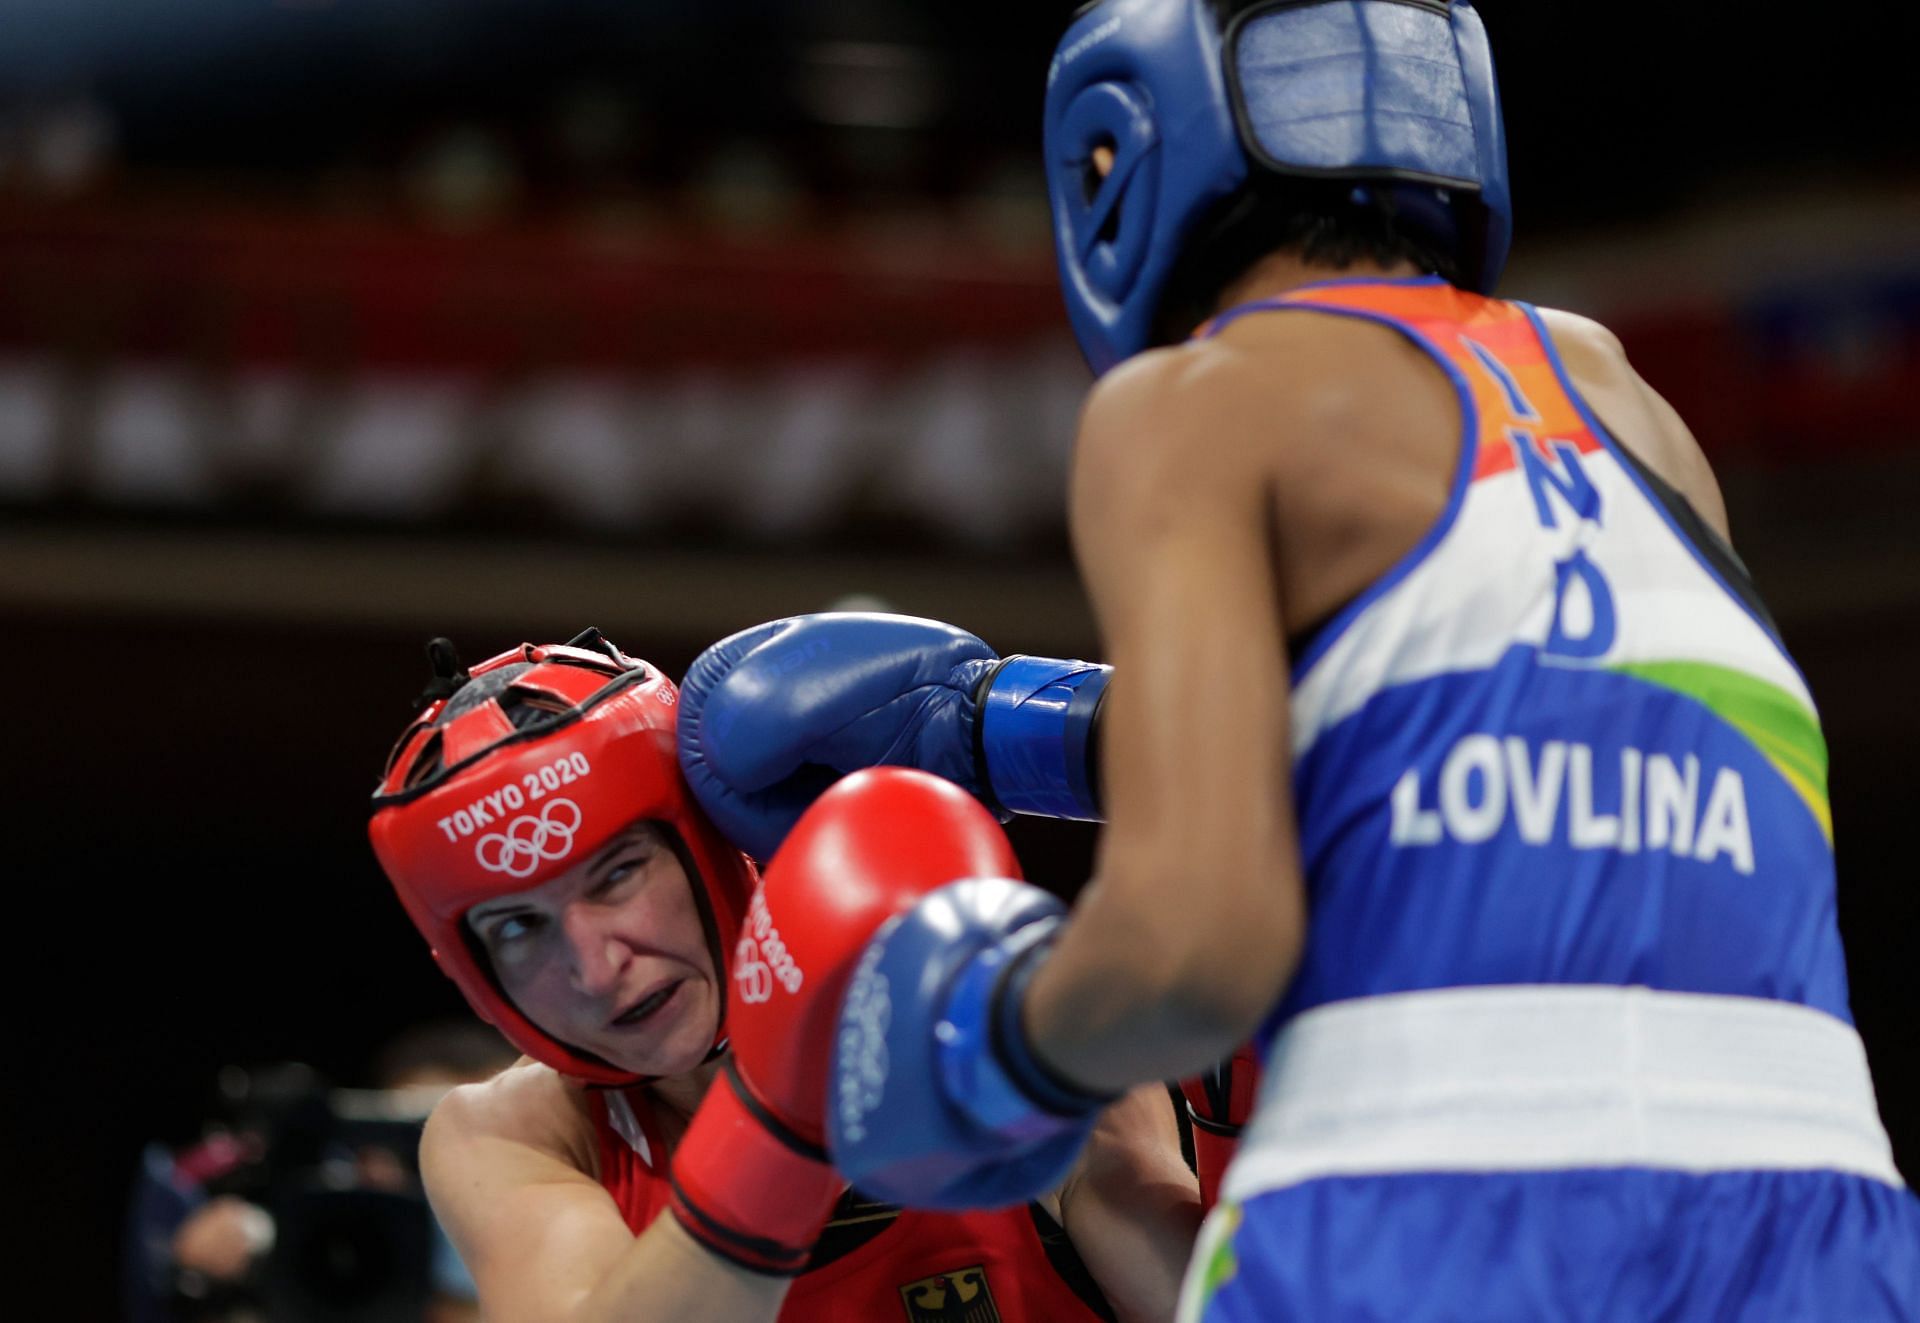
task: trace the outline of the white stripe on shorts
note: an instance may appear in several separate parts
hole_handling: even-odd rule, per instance
[[[1877,1110],[1863,1045],[1851,1025],[1808,1007],[1757,998],[1673,993],[1638,987],[1524,985],[1446,989],[1357,999],[1314,1008],[1284,1025],[1271,1051],[1253,1117],[1224,1181],[1224,1197],[1234,1200],[1332,1175],[1643,1167],[1693,1172],[1826,1169],[1901,1185]]]

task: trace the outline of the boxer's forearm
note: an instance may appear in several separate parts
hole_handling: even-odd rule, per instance
[[[642,1323],[647,1320],[673,1320],[677,1323],[774,1323],[792,1279],[760,1274],[728,1262],[699,1245],[673,1218],[663,1216],[654,1221],[589,1297],[567,1316],[574,1323],[604,1320],[608,1323]]]
[[[1207,1067],[1245,1043],[1291,977],[1298,960],[1305,920],[1297,888],[1258,887],[1258,904],[1241,903],[1235,887],[1208,883],[1172,868],[1143,879],[1107,871],[1085,890],[1055,950],[1030,983],[1023,1019],[1034,1054],[1055,1073],[1092,1090],[1116,1091],[1149,1080],[1179,1078]]]
[[[788,1289],[789,1278],[751,1271],[698,1244],[670,1214],[657,1217],[637,1237],[589,1166],[594,1136],[576,1087],[548,1069],[528,1062],[487,1083],[456,1088],[434,1109],[420,1140],[421,1174],[434,1214],[476,1282],[481,1310],[489,1320],[537,1319],[560,1323],[773,1323]],[[742,1182],[765,1176],[747,1171]]]
[[[1101,804],[1107,817],[1095,882],[1081,898],[1047,965],[1033,974],[1022,1019],[1036,1056],[1068,1079],[1105,1091],[1200,1070],[1235,1048],[1283,993],[1298,956],[1304,904],[1291,804],[1288,659],[1278,605],[1270,476],[1247,448],[1223,449],[1210,441],[1260,411],[1238,359],[1195,375],[1191,356],[1175,354],[1144,361],[1103,383],[1086,410],[1076,451],[1073,509],[1074,544],[1116,676],[1100,716]]]

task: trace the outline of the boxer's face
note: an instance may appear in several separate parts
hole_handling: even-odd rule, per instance
[[[540,887],[477,905],[465,918],[490,958],[501,987],[519,1010],[550,1036],[641,1075],[672,1076],[692,1069],[704,1059],[714,1039],[723,1002],[690,881],[663,828],[641,821]]]

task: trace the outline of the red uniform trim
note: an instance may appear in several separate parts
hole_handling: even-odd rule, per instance
[[[1603,448],[1560,382],[1551,357],[1524,308],[1513,303],[1482,297],[1440,283],[1336,283],[1294,290],[1270,305],[1348,309],[1373,314],[1414,330],[1463,376],[1473,396],[1479,422],[1473,478],[1476,482],[1511,470],[1517,462],[1505,429],[1520,422],[1545,455],[1556,442],[1570,444],[1583,455]],[[1516,419],[1505,391],[1467,344],[1469,339],[1498,361],[1539,415],[1533,419]]]
[[[1068,1285],[1053,1265],[1029,1208],[950,1214],[884,1210],[867,1205],[842,1205],[836,1230],[858,1234],[854,1221],[884,1219],[886,1226],[854,1249],[797,1277],[779,1316],[782,1323],[829,1323],[849,1319],[922,1323],[949,1318],[975,1323],[1094,1323],[1102,1317]],[[636,1235],[667,1207],[670,1193],[661,1157],[667,1151],[645,1089],[593,1091],[590,1108],[600,1159],[600,1179]],[[623,1108],[632,1114],[638,1148],[616,1129],[615,1112]]]

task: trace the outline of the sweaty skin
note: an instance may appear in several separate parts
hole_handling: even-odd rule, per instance
[[[1083,411],[1072,473],[1070,520],[1077,558],[1113,665],[1128,682],[1112,686],[1103,717],[1103,779],[1107,817],[1095,873],[1053,955],[1035,977],[1023,1013],[1036,1053],[1065,1076],[1102,1090],[1191,1074],[1223,1056],[1252,1034],[1294,974],[1305,933],[1306,903],[1291,785],[1288,639],[1321,622],[1395,565],[1445,512],[1459,455],[1463,418],[1444,371],[1390,327],[1310,312],[1282,312],[1237,319],[1215,338],[1143,353],[1103,377]],[[1542,314],[1573,381],[1613,436],[1683,495],[1712,529],[1727,535],[1725,505],[1701,450],[1677,415],[1630,367],[1616,338],[1595,323],[1561,311]],[[1221,309],[1269,297],[1326,276],[1415,275],[1412,267],[1324,270],[1283,252],[1263,260],[1224,295]]]
[[[508,1319],[771,1323],[786,1297],[789,1282],[733,1266],[697,1245],[671,1216],[661,1216],[636,1238],[600,1179],[598,1146],[585,1088],[544,1065],[524,1060],[491,1080],[453,1089],[434,1110],[422,1138],[420,1166],[434,1210],[473,1273],[487,1318]],[[678,1143],[721,1065],[705,1061],[722,1000],[687,874],[658,831],[637,823],[591,857],[536,888],[476,908],[468,922],[515,1002],[548,1032],[578,1040],[632,1070],[665,1076],[650,1086],[656,1120],[669,1149]],[[1156,1084],[1133,1093],[1105,1112],[1089,1146],[1060,1190],[1043,1198],[1121,1318],[1129,1322],[1169,1317],[1199,1222],[1197,1186],[1181,1160],[1175,1121],[1164,1090]],[[661,986],[680,987],[651,1020],[624,1028],[609,1022]]]
[[[422,1169],[434,1208],[475,1277],[488,1318],[511,1319],[769,1323],[779,1312],[789,1283],[730,1265],[697,1245],[671,1216],[660,1216],[636,1239],[600,1180],[598,1151],[585,1090],[543,1065],[524,1060],[490,1082],[455,1089],[435,1111],[422,1138]],[[1065,1185],[1040,1201],[1064,1228],[1120,1319],[1133,1323],[1170,1317],[1200,1219],[1196,1186],[1180,1155],[1174,1117],[1162,1086],[1138,1088],[1108,1110]],[[716,1065],[655,1088],[656,1116],[669,1143],[677,1142]]]

